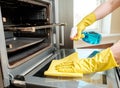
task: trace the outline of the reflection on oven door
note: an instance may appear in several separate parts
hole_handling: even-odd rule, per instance
[[[46,62],[41,64],[41,66],[37,67],[36,70],[33,71],[25,76],[26,82],[26,86],[30,88],[35,88],[33,87],[37,88],[41,87],[42,88],[119,88],[116,80],[115,73],[116,73],[115,69],[113,69],[106,71],[102,72],[98,72],[93,74],[84,75],[82,78],[66,77],[56,77],[44,76],[44,71],[46,71],[48,69],[50,64],[53,59],[59,59],[64,57],[76,51],[74,50],[63,49],[58,53],[57,54],[55,57],[51,57],[51,61],[47,62],[46,60]],[[91,57],[95,55],[92,55],[98,53],[99,52],[95,50],[96,51],[89,55]],[[80,52],[84,50],[78,50]],[[85,50],[86,52],[86,49]]]

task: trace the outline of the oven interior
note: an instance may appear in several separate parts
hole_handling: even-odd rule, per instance
[[[50,13],[49,15],[50,10],[49,3],[41,1],[23,0],[24,1],[20,0],[17,1],[13,0],[2,0],[0,1],[2,17],[4,30],[5,36],[6,47],[7,51],[8,61],[10,66],[15,65],[14,67],[16,67],[16,62],[24,61],[22,62],[29,60],[24,60],[29,57],[30,60],[33,54],[35,56],[38,52],[42,51],[42,52],[46,50],[45,48],[47,47],[51,47],[52,43],[52,28],[50,27],[46,27],[46,25],[50,25]]]
[[[42,2],[41,4],[41,2],[37,2],[37,0],[34,4],[34,2],[28,2],[32,0],[27,1],[27,0],[22,1],[18,0],[19,1],[9,0],[5,0],[0,1],[2,9],[2,15],[4,20],[3,21],[5,26],[11,26],[9,25],[13,26],[12,25],[23,27],[24,25],[24,27],[29,26],[34,26],[39,25],[37,26],[49,24],[50,20],[49,17],[50,19],[49,10],[49,3]]]

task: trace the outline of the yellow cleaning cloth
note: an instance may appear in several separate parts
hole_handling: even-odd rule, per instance
[[[79,57],[78,59],[78,53],[76,52],[66,57],[59,60],[53,60],[50,65],[47,71],[44,72],[44,75],[49,76],[58,77],[56,76],[63,77],[83,77],[83,74],[78,72],[78,74],[76,71],[76,73],[62,72],[58,72],[55,67],[56,66],[60,64],[68,61],[68,62],[71,61],[78,61]]]

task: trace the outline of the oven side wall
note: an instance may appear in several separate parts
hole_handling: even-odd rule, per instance
[[[3,25],[1,11],[1,5],[0,8],[0,43],[1,41],[0,46],[0,56],[1,54],[0,59],[1,64],[2,68],[1,66],[3,78],[4,82],[3,80],[4,86],[4,87],[8,87],[10,84],[9,80],[9,76],[8,63],[7,53],[5,52],[7,52],[6,49],[5,38],[3,29]]]

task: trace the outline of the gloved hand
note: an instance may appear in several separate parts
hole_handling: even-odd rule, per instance
[[[79,73],[87,74],[97,72],[107,70],[115,67],[119,67],[118,66],[114,58],[110,48],[109,48],[107,49],[106,49],[95,55],[94,57],[90,58],[79,59],[74,61],[68,61],[60,64],[56,66],[56,70],[58,70],[60,72],[66,72],[74,73],[78,72],[76,73],[80,72]]]
[[[84,37],[84,34],[83,36],[82,32],[86,27],[90,25],[96,21],[96,17],[94,13],[92,13],[83,18],[81,22],[77,24],[77,27],[73,27],[71,31],[70,39],[75,40],[79,40],[79,39]],[[77,31],[76,32],[76,30],[77,30]],[[75,32],[74,33],[74,31],[75,31]]]
[[[44,73],[44,75],[49,76],[53,76],[66,77],[81,77],[84,75],[81,73],[77,73],[76,71],[76,73],[62,72],[58,72],[55,67],[61,63],[62,63],[70,61],[74,61],[78,60],[79,56],[78,58],[78,54],[79,53],[75,52],[71,54],[66,57],[62,58],[58,60],[52,60],[52,61],[49,67]]]
[[[82,30],[80,34],[77,33],[77,29],[79,29],[77,27],[73,27],[71,30],[70,39],[73,40],[78,40],[77,36],[79,36],[79,40],[80,38],[84,38],[85,37],[83,33],[82,35]]]

